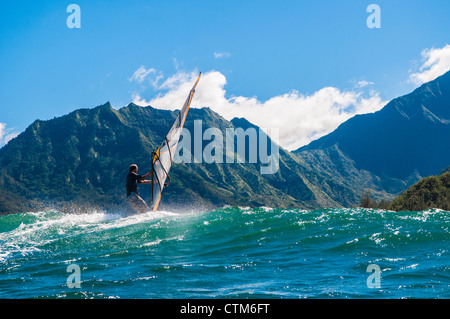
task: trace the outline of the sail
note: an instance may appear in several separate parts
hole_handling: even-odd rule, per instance
[[[152,171],[151,194],[151,207],[152,211],[156,211],[159,205],[165,184],[173,159],[181,133],[190,105],[197,85],[201,75],[200,73],[197,80],[189,94],[173,125],[164,139],[162,143],[155,153],[152,153]],[[170,177],[169,182],[170,184]]]

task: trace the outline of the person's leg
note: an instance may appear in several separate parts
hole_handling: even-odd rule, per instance
[[[147,205],[143,199],[138,195],[136,194],[134,194],[127,198],[131,206],[139,213],[145,213],[149,210]]]

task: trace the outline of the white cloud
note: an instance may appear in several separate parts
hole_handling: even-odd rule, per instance
[[[196,108],[209,107],[230,121],[233,117],[243,117],[262,128],[271,129],[279,129],[279,142],[282,147],[292,150],[304,145],[336,129],[340,124],[356,114],[370,113],[379,110],[386,104],[375,91],[365,92],[361,90],[343,91],[333,87],[326,87],[319,90],[310,95],[306,95],[294,90],[288,93],[270,98],[266,101],[260,101],[255,97],[234,96],[229,98],[225,89],[227,83],[226,78],[221,72],[211,71],[203,74],[197,89],[191,107]],[[144,106],[150,105],[157,108],[175,110],[182,106],[190,89],[198,76],[198,72],[194,71],[190,73],[179,72],[167,79],[159,87],[165,90],[152,99],[147,101],[137,94],[132,102]]]
[[[214,57],[217,58],[227,58],[231,56],[231,53],[225,52],[214,52]]]
[[[16,137],[19,133],[17,132],[13,132],[12,129],[7,129],[5,123],[0,123],[0,147],[4,146],[5,145],[11,140]]]
[[[142,83],[145,79],[150,73],[154,73],[156,70],[152,68],[148,69],[146,69],[142,64],[134,73],[129,80],[130,82],[135,81],[139,82],[137,83]]]
[[[0,142],[3,138],[5,133],[6,124],[4,123],[0,123]]]
[[[131,82],[135,81],[136,82],[140,84],[142,84],[150,74],[155,74],[154,78],[149,78],[149,83],[153,85],[155,87],[157,86],[159,81],[163,78],[163,76],[162,72],[156,70],[156,69],[152,68],[146,69],[145,66],[141,65],[133,74],[128,80]]]
[[[422,56],[423,63],[418,72],[410,74],[409,81],[417,85],[420,85],[427,82],[431,81],[435,79],[439,76],[450,70],[450,45],[447,45],[442,48],[435,49],[435,48],[423,50],[421,54]]]
[[[365,87],[369,85],[373,85],[375,83],[364,80],[360,80],[362,81],[358,81],[355,86],[357,88],[361,88]]]

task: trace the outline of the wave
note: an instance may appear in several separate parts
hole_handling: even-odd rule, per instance
[[[39,286],[38,279],[34,293],[29,290],[25,297],[72,296],[106,296],[159,298],[164,297],[246,297],[263,296],[276,298],[360,296],[374,295],[365,286],[366,267],[373,262],[380,266],[392,292],[398,297],[402,277],[409,281],[412,273],[416,281],[427,287],[420,290],[430,294],[429,282],[434,282],[434,296],[448,296],[449,267],[448,241],[449,237],[449,212],[435,209],[418,212],[398,212],[357,208],[314,210],[237,207],[225,207],[214,211],[179,213],[164,211],[129,216],[98,211],[82,214],[66,214],[53,211],[0,216],[0,278],[9,288],[7,296],[20,297],[25,293],[19,289],[25,278],[52,278],[59,284],[52,288]],[[85,281],[91,289],[75,295],[64,286],[65,267],[73,262],[82,265]],[[360,284],[359,290],[352,292],[344,282],[352,280]],[[423,296],[415,290],[414,285],[406,285],[407,296]],[[118,287],[137,287],[135,292],[124,288],[117,294]],[[149,287],[157,281],[158,289]]]

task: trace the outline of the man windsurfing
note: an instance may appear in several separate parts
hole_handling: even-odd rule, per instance
[[[151,179],[147,181],[147,179],[152,173],[148,173],[144,175],[140,175],[136,172],[138,172],[138,166],[135,164],[131,164],[129,170],[129,172],[126,178],[126,189],[127,199],[132,208],[139,213],[144,213],[149,211],[148,207],[144,200],[139,196],[137,184],[147,184],[151,183]]]
[[[148,212],[148,207],[144,200],[137,194],[137,183],[151,183],[151,187],[150,210],[155,212],[159,205],[164,187],[168,186],[170,179],[168,175],[181,134],[185,120],[197,85],[200,79],[201,73],[200,73],[176,119],[171,128],[158,148],[156,152],[152,152],[151,162],[152,166],[152,172],[142,176],[137,174],[137,166],[134,164],[130,166],[130,172],[127,177],[127,195],[131,206],[138,212]],[[151,179],[147,179],[151,173]]]

